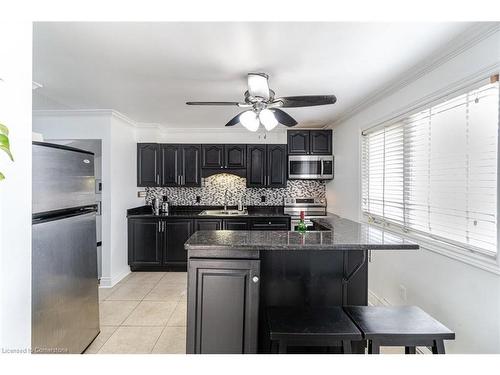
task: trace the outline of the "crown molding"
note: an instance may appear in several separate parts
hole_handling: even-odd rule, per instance
[[[357,103],[341,113],[334,121],[324,127],[331,128],[341,123],[354,116],[363,110],[409,85],[425,75],[476,45],[499,31],[500,31],[500,22],[478,22],[452,40],[437,52],[397,77],[388,84],[366,96]]]
[[[111,109],[65,109],[61,110],[33,110],[32,113],[33,116],[49,116],[53,117],[76,116],[104,116],[115,117],[121,120],[131,126],[136,127],[140,127],[137,122],[136,122],[127,116],[115,110]]]

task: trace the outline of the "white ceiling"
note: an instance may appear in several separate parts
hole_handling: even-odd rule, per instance
[[[446,44],[470,27],[470,23],[128,23],[35,23],[34,28],[34,57],[33,80],[44,85],[34,94],[33,109],[115,109],[138,122],[159,124],[174,128],[220,128],[240,110],[232,107],[194,107],[185,105],[185,101],[238,101],[243,99],[247,72],[261,71],[270,74],[270,85],[278,96],[317,94],[335,94],[339,100],[335,105],[316,107],[286,109],[303,126],[322,126],[332,122],[341,114],[436,52]]]

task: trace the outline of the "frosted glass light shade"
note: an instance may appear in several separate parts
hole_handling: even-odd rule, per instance
[[[258,128],[259,128],[260,122],[256,114],[253,110],[249,110],[240,115],[239,119],[242,125],[250,131],[256,132]]]
[[[275,117],[272,111],[268,109],[264,109],[260,112],[259,117],[260,121],[263,125],[267,131],[269,131],[275,128],[278,124],[278,122]]]

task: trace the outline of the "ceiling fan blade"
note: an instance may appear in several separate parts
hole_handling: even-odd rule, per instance
[[[239,123],[240,121],[239,122],[240,115],[244,112],[242,112],[240,113],[230,120],[225,126],[233,126]]]
[[[273,102],[282,102],[281,107],[303,107],[325,105],[334,104],[337,100],[334,95],[312,95],[308,96],[294,96],[282,97],[278,98]]]
[[[191,102],[186,102],[187,105],[203,105],[208,106],[212,105],[229,106],[239,106],[240,104],[244,104],[246,103],[232,102],[195,102],[189,101]]]
[[[282,124],[288,127],[291,127],[297,125],[297,121],[285,112],[279,109],[275,108],[270,110],[274,113],[274,114],[277,121]]]
[[[248,93],[253,97],[259,97],[267,101],[270,97],[270,91],[268,83],[268,75],[264,73],[248,73],[247,84],[248,82]]]

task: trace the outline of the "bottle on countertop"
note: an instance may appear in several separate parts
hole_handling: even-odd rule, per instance
[[[301,233],[305,233],[307,229],[307,227],[304,220],[305,219],[305,215],[304,211],[300,211],[300,220],[297,226],[297,231]]]
[[[160,198],[156,197],[155,197],[152,202],[153,211],[154,215],[159,215],[160,213]]]

